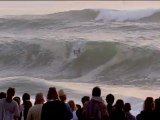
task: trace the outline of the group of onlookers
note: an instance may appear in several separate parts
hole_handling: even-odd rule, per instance
[[[74,100],[71,100],[67,101],[67,96],[65,92],[61,88],[58,92],[55,87],[50,87],[47,94],[47,98],[46,103],[43,93],[37,93],[35,97],[35,101],[33,106],[30,100],[30,94],[25,92],[22,96],[22,105],[21,102],[21,98],[17,96],[14,97],[15,93],[15,89],[13,88],[8,88],[7,92],[0,92],[0,120],[160,120],[160,98],[155,99],[155,100],[151,97],[146,97],[143,107],[142,111],[137,115],[135,116],[130,112],[131,108],[131,107],[130,103],[126,103],[121,99],[117,99],[115,102],[115,98],[113,94],[110,94],[106,95],[106,99],[104,101],[101,96],[101,91],[100,87],[97,86],[92,89],[92,97],[87,96],[83,96],[81,99],[82,105],[76,104]]]

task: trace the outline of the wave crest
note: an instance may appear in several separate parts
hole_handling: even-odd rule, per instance
[[[84,10],[75,10],[64,12],[56,13],[47,15],[35,16],[37,15],[25,16],[18,16],[3,18],[0,19],[0,30],[4,30],[7,29],[12,30],[16,29],[21,30],[26,30],[30,29],[34,30],[49,29],[58,29],[63,28],[66,24],[70,23],[85,22],[93,22],[115,21],[119,21],[124,22],[122,21],[147,22],[159,22],[160,20],[160,11],[158,10],[149,10],[129,11],[111,10],[107,9],[99,10],[86,9]]]

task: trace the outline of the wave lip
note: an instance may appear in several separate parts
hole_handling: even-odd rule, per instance
[[[148,9],[144,10],[131,10],[133,11],[129,10],[114,10],[106,9],[102,9],[98,11],[100,12],[99,13],[95,20],[100,21],[98,20],[109,21],[122,21],[120,22],[127,21],[133,21],[142,20],[146,21],[153,20],[155,21],[156,18],[156,21],[160,21],[160,10],[152,10]]]

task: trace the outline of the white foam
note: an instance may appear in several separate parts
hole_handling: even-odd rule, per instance
[[[148,9],[144,10],[115,10],[101,9],[99,14],[96,18],[95,20],[99,20],[110,21],[118,21],[133,20],[137,20],[141,18],[149,16],[153,14],[157,11],[159,10],[152,10]]]

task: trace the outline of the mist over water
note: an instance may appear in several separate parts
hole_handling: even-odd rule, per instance
[[[155,89],[160,90],[156,87],[160,85],[160,33],[159,35],[160,27],[160,10],[154,10],[128,11],[109,10],[109,9],[94,10],[86,9],[84,10],[77,10],[45,15],[9,16],[0,18],[0,68],[1,66],[0,75],[0,89],[5,90],[10,86],[16,87],[17,93],[20,95],[25,92],[29,92],[33,95],[40,90],[46,93],[49,86],[56,86],[60,89],[61,88],[65,89],[70,98],[74,98],[78,101],[84,95],[90,95],[93,86],[98,85],[102,87],[104,92],[103,97],[107,94],[113,92],[117,97],[120,97],[134,104],[134,111],[136,114],[138,107],[140,110],[142,101],[146,96],[150,95],[154,97],[159,97],[157,91],[155,94]],[[139,94],[128,95],[132,93],[141,89],[143,98]],[[127,93],[123,91],[126,87],[127,86],[131,93]],[[81,88],[84,87],[85,91]]]

